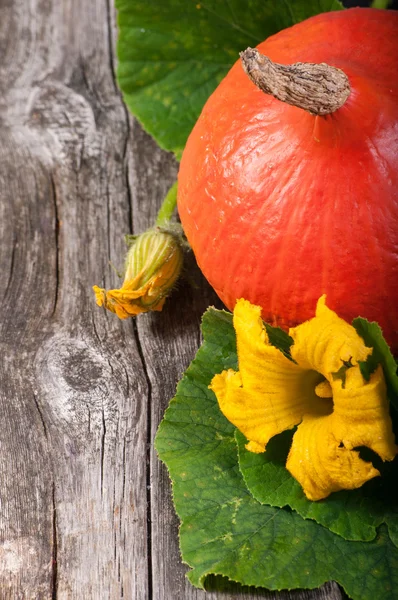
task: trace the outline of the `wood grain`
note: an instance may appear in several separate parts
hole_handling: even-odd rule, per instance
[[[0,0],[0,63],[0,266],[3,284],[1,305],[0,424],[0,599],[186,600],[259,598],[339,600],[343,596],[335,584],[326,585],[319,591],[277,594],[237,588],[223,583],[205,595],[188,584],[178,551],[178,523],[173,510],[168,476],[153,452],[153,437],[175,385],[200,344],[199,321],[207,305],[218,302],[192,263],[191,268],[198,290],[183,281],[162,314],[146,315],[124,322],[96,307],[91,285],[116,286],[118,279],[114,269],[122,266],[125,233],[142,231],[151,224],[161,199],[176,176],[177,165],[172,157],[161,151],[128,114],[115,84],[114,67],[115,14],[110,0]]]

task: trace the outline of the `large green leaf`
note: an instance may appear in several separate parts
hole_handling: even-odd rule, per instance
[[[311,520],[306,520],[291,510],[272,507],[257,502],[249,492],[239,470],[234,428],[219,411],[216,399],[208,386],[214,374],[226,368],[236,368],[235,337],[230,314],[211,310],[206,313],[203,323],[204,342],[195,359],[185,374],[159,428],[156,440],[156,447],[160,457],[167,465],[173,484],[173,496],[177,512],[182,521],[180,535],[182,558],[193,568],[188,577],[195,586],[202,586],[207,574],[223,575],[239,583],[272,589],[295,588],[312,588],[332,579],[338,581],[352,598],[359,600],[394,599],[398,588],[398,549],[392,544],[386,526],[380,526],[376,539],[370,542],[348,541]]]
[[[343,491],[330,495],[326,500],[315,502],[307,500],[300,485],[285,468],[286,459],[290,448],[293,432],[285,432],[271,439],[264,454],[255,454],[244,449],[247,439],[237,430],[235,434],[238,445],[239,457],[239,465],[246,484],[255,499],[261,503],[279,507],[289,506],[305,518],[314,520],[346,539],[368,541],[376,538],[376,528],[383,522],[388,524],[391,539],[398,547],[398,510],[397,495],[398,465],[397,461],[380,466],[384,476],[372,480],[359,489],[351,491]]]
[[[179,158],[189,134],[206,100],[237,59],[240,51],[249,46],[255,46],[272,34],[316,14],[343,8],[339,0],[285,0],[281,2],[269,0],[143,0],[117,0],[119,34],[117,50],[118,60],[118,82],[130,110],[163,148],[174,151]]]

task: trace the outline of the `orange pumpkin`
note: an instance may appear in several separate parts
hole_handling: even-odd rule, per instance
[[[262,307],[262,317],[272,324],[288,328],[312,317],[319,297],[326,293],[328,306],[348,321],[357,316],[377,321],[394,350],[398,348],[398,12],[358,8],[318,15],[274,35],[258,46],[259,51],[277,64],[326,63],[343,71],[349,82],[348,96],[340,107],[328,114],[314,114],[265,93],[252,82],[238,61],[208,100],[189,138],[182,157],[179,174],[178,208],[184,230],[203,273],[227,307],[232,310],[237,299],[242,297]]]

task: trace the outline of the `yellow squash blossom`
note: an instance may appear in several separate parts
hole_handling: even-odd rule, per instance
[[[367,382],[362,376],[358,362],[366,360],[373,349],[367,348],[355,329],[327,307],[324,296],[317,302],[316,317],[288,331],[294,342],[291,348],[292,361],[270,344],[261,317],[261,308],[239,299],[234,310],[233,322],[236,333],[239,371],[227,370],[215,376],[210,385],[217,397],[221,411],[249,440],[246,448],[253,452],[264,452],[271,437],[298,424],[285,467],[298,480],[309,500],[319,500],[338,490],[357,488],[380,473],[372,464],[361,459],[357,448],[365,446],[373,450],[384,460],[392,460],[398,451],[394,440],[383,372],[380,365]]]
[[[106,308],[117,315],[121,319],[132,317],[145,312],[162,310],[166,297],[173,287],[181,272],[183,261],[183,250],[175,234],[156,228],[138,236],[131,246],[127,255],[124,281],[121,288],[107,291],[97,286],[93,286],[97,304]]]

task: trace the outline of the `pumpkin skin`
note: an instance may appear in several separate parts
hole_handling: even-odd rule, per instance
[[[315,116],[263,93],[249,79],[238,61],[208,100],[187,142],[179,169],[178,208],[183,227],[201,270],[226,306],[232,311],[237,299],[242,297],[262,307],[263,320],[286,329],[313,317],[318,298],[326,292],[328,306],[349,322],[357,315],[378,322],[393,350],[398,350],[398,12],[357,8],[317,15],[267,39],[256,48],[276,63],[289,64],[299,62],[325,63],[342,69],[349,78],[351,94],[340,109],[327,116]]]

